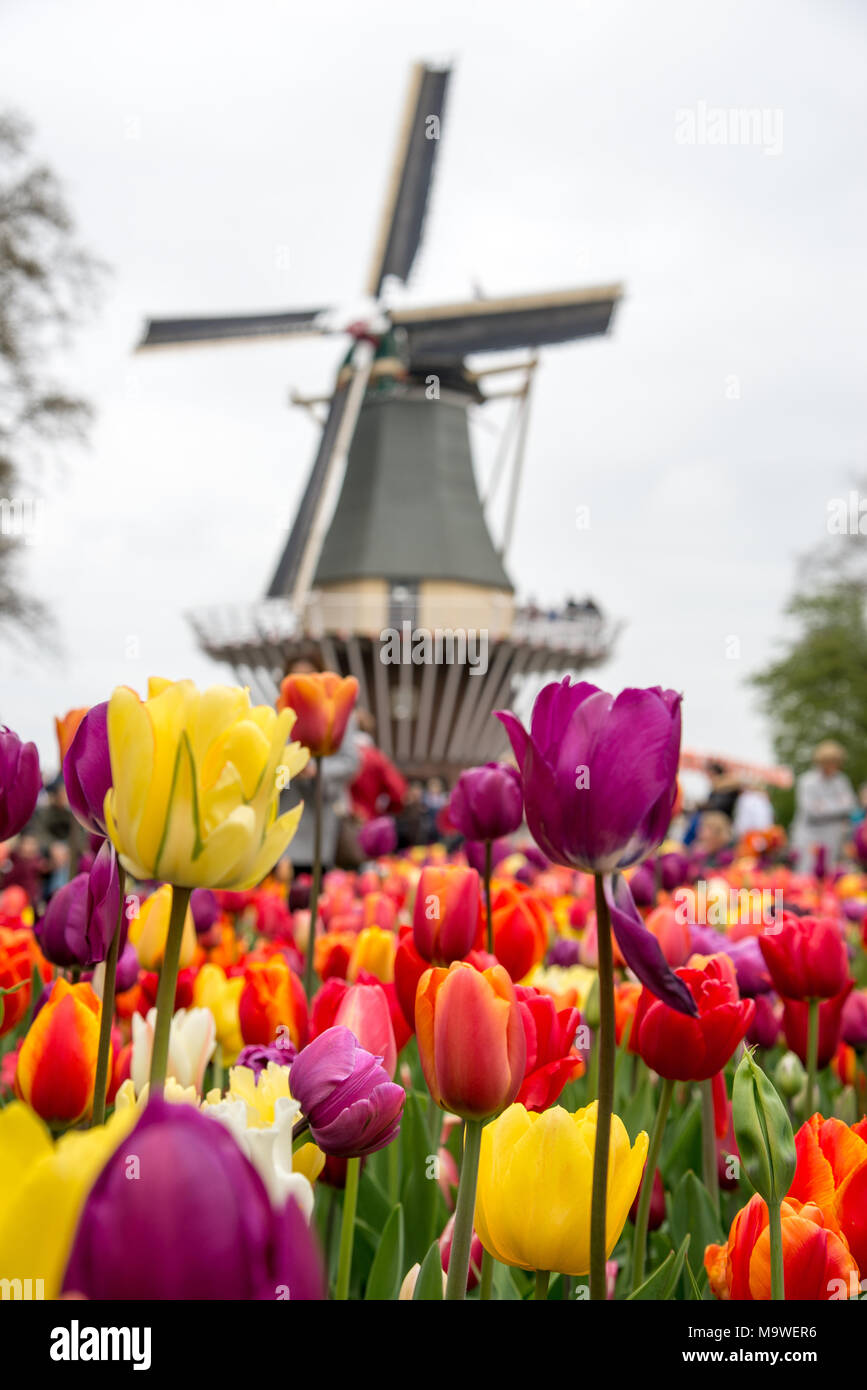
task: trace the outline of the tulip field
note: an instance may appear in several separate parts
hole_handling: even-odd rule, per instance
[[[20,886],[0,893],[0,1272],[4,1299],[119,1300],[676,1302],[693,1305],[693,1323],[727,1303],[859,1300],[867,1289],[867,878],[855,850],[841,867],[799,872],[773,835],[742,845],[726,864],[704,862],[669,835],[680,797],[681,696],[659,687],[612,694],[568,679],[543,688],[526,726],[508,710],[499,714],[513,758],[464,770],[451,792],[443,841],[398,850],[393,820],[376,816],[361,829],[362,865],[280,877],[303,811],[280,812],[280,792],[309,765],[318,779],[340,745],[358,693],[353,679],[317,673],[286,677],[276,708],[253,706],[246,689],[153,680],[144,699],[125,686],[61,726],[64,786],[85,846],[77,872],[38,916]],[[36,749],[0,730],[0,842],[13,840],[32,813],[41,781]]]

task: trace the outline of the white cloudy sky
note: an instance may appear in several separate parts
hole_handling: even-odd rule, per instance
[[[38,150],[62,176],[85,242],[113,267],[101,313],[80,336],[66,374],[99,409],[90,452],[67,455],[47,503],[43,538],[28,551],[28,577],[58,618],[63,655],[4,653],[0,718],[39,743],[47,768],[55,762],[52,714],[103,698],[117,682],[142,687],[149,672],[211,680],[222,673],[197,650],[182,614],[203,604],[256,598],[268,582],[316,445],[312,420],[287,406],[288,389],[324,390],[344,349],[342,341],[270,343],[132,355],[145,316],[272,309],[357,300],[365,275],[409,64],[418,57],[455,62],[428,235],[406,300],[422,304],[471,295],[474,281],[492,295],[623,280],[628,291],[611,337],[548,351],[539,374],[511,570],[520,591],[546,601],[588,593],[626,623],[616,655],[597,677],[608,687],[662,683],[684,691],[688,745],[756,759],[770,758],[768,733],[743,678],[774,650],[797,556],[825,534],[826,507],[864,467],[867,363],[864,150],[867,13],[857,0],[655,0],[462,0],[299,3],[295,0],[155,0],[134,7],[103,0],[5,0],[0,17],[0,91],[36,124]],[[679,143],[676,114],[702,106],[766,110],[770,147]],[[475,427],[483,476],[496,439],[482,422]],[[590,529],[575,526],[579,506],[590,507]]]

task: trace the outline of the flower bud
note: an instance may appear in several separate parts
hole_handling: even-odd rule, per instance
[[[774,1081],[777,1088],[785,1097],[791,1099],[803,1088],[806,1078],[806,1074],[803,1064],[794,1052],[789,1051],[785,1053],[777,1064],[774,1073]]]
[[[772,1084],[748,1050],[735,1072],[732,1101],[732,1118],[742,1166],[750,1183],[769,1206],[781,1203],[791,1186],[796,1166],[796,1152],[792,1128],[786,1108]]]

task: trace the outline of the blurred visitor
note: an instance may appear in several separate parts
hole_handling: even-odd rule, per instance
[[[774,824],[774,815],[772,803],[766,789],[758,782],[747,783],[738,797],[734,807],[733,826],[734,835],[737,840],[752,831],[765,831]]]
[[[795,814],[791,829],[791,846],[799,855],[799,870],[808,872],[812,870],[817,851],[821,851],[830,868],[840,861],[844,841],[850,828],[852,812],[857,809],[858,802],[850,780],[843,771],[846,753],[841,745],[831,740],[823,740],[813,753],[813,767],[799,776],[796,783]]]

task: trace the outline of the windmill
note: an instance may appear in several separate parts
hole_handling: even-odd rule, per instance
[[[451,71],[419,63],[413,68],[394,161],[366,285],[367,309],[351,321],[325,306],[274,313],[150,320],[139,350],[177,345],[343,333],[350,340],[331,392],[322,398],[293,398],[313,411],[324,407],[318,450],[264,601],[190,615],[199,643],[212,657],[229,663],[260,699],[272,700],[289,662],[315,647],[326,667],[358,677],[361,702],[375,717],[377,744],[410,774],[451,773],[502,751],[501,729],[490,713],[511,700],[521,680],[599,662],[610,649],[611,634],[595,604],[571,605],[564,615],[515,610],[514,589],[503,562],[517,509],[532,382],[540,348],[607,333],[622,290],[618,285],[489,299],[477,291],[471,300],[423,308],[389,308],[388,286],[407,281],[420,249]],[[505,529],[498,547],[492,540],[473,472],[467,413],[496,394],[515,400]],[[469,357],[518,351],[531,356],[473,371]],[[489,377],[518,372],[522,384],[507,392],[482,392]],[[493,485],[507,472],[505,449]]]

